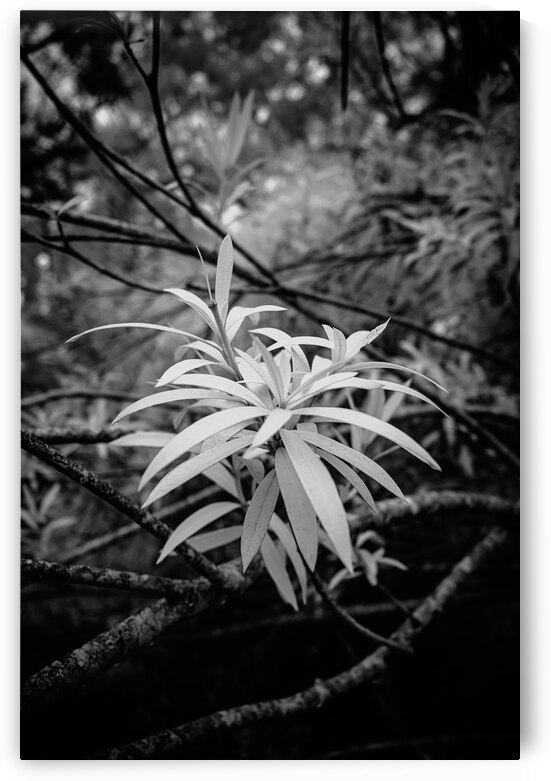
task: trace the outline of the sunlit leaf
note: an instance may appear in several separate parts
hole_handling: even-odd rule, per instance
[[[148,431],[144,432],[139,432],[125,435],[111,442],[109,446],[138,447],[142,446],[156,448],[162,448],[174,438],[175,434],[173,433],[161,431]]]
[[[203,553],[228,544],[238,539],[241,535],[243,526],[236,525],[209,532],[191,537],[187,541],[189,545],[199,552]]]
[[[256,447],[262,445],[274,436],[293,416],[293,412],[285,409],[275,408],[269,414],[263,422],[255,436],[252,445]]]
[[[239,498],[237,489],[235,483],[235,479],[233,475],[226,466],[220,463],[218,463],[203,471],[203,475],[220,487],[225,491],[236,498]]]
[[[180,523],[172,533],[162,548],[157,560],[157,564],[164,560],[177,546],[202,529],[206,526],[240,506],[233,502],[217,502],[205,507],[203,507],[193,513]]]
[[[139,490],[156,474],[175,460],[183,456],[192,448],[202,442],[207,438],[219,433],[225,429],[242,422],[254,419],[268,413],[265,409],[257,407],[246,407],[217,412],[199,420],[174,436],[170,442],[159,452],[151,462],[144,473],[139,486]]]
[[[270,522],[269,528],[275,533],[281,542],[296,572],[300,587],[303,603],[306,605],[308,588],[307,577],[307,572],[297,547],[295,539],[288,525],[284,523],[278,515],[274,513]]]
[[[147,498],[142,506],[146,507],[187,482],[210,467],[237,452],[246,448],[254,436],[254,432],[250,432],[247,436],[224,443],[207,451],[201,453],[176,467],[164,477],[160,481]]]
[[[282,429],[280,435],[293,467],[323,527],[334,545],[340,559],[349,571],[353,570],[350,534],[345,511],[336,486],[329,472],[320,459],[297,433]]]
[[[170,384],[186,373],[192,372],[200,368],[210,365],[214,365],[214,361],[203,359],[188,359],[186,360],[180,361],[172,366],[166,371],[162,375],[157,382],[155,387],[160,387],[164,385]]]
[[[298,612],[298,605],[291,580],[286,570],[284,561],[276,546],[267,533],[262,543],[261,552],[266,569],[275,584],[278,591],[283,600],[294,608]]]
[[[188,305],[205,321],[214,332],[216,334],[218,334],[218,329],[214,318],[211,311],[206,303],[193,293],[182,289],[174,288],[165,289],[165,292],[169,292]]]
[[[243,532],[241,540],[241,553],[244,573],[258,551],[266,534],[279,494],[279,486],[274,468],[265,477],[256,490],[247,510],[243,525]]]
[[[373,479],[399,498],[404,500],[404,495],[399,487],[389,474],[378,464],[367,456],[343,444],[323,435],[313,433],[302,430],[297,430],[297,434],[305,441],[350,464],[361,471],[365,474]]]
[[[429,453],[409,436],[401,431],[391,424],[364,413],[352,410],[337,408],[314,407],[294,409],[295,414],[305,415],[329,420],[335,422],[340,422],[359,427],[375,433],[399,445],[408,452],[437,471],[441,471],[439,466]]]
[[[309,568],[313,570],[316,562],[318,545],[318,532],[315,511],[293,467],[287,451],[283,448],[279,448],[275,454],[275,467],[278,481],[289,520],[299,548]]]
[[[195,386],[214,390],[218,390],[247,402],[249,404],[254,406],[258,405],[260,400],[249,390],[242,385],[232,380],[214,375],[194,374],[189,375],[185,374],[173,383],[182,386]]]
[[[229,341],[232,342],[244,321],[248,318],[265,312],[286,311],[284,307],[273,305],[263,305],[255,307],[233,307],[228,314],[226,322],[226,328]]]
[[[131,404],[120,412],[113,421],[113,425],[123,418],[127,416],[151,407],[163,404],[168,404],[199,399],[212,399],[224,396],[223,392],[201,389],[189,389],[185,390],[171,390],[153,394]]]
[[[228,233],[221,243],[218,255],[216,271],[215,296],[216,302],[222,321],[225,320],[228,309],[228,303],[232,277],[233,267],[233,244],[230,236]]]
[[[78,334],[65,341],[71,343],[88,334],[105,330],[120,328],[140,328],[149,329],[167,332],[181,336],[190,337],[201,342],[208,344],[212,344],[208,340],[204,340],[189,332],[178,329],[172,327],[146,323],[128,322],[130,323],[118,323],[105,325],[92,328]]]
[[[347,365],[347,370],[360,372],[361,371],[380,369],[386,369],[402,371],[416,375],[427,381],[446,393],[447,393],[446,389],[436,381],[413,369],[397,364],[387,362],[373,361],[368,362],[363,362]]]
[[[363,481],[353,470],[350,466],[335,456],[321,449],[320,456],[338,471],[352,486],[374,512],[378,512],[373,497],[371,493]]]

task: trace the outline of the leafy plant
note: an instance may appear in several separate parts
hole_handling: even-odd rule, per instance
[[[435,406],[431,400],[408,385],[382,379],[369,379],[358,375],[386,369],[424,375],[394,363],[366,360],[361,351],[386,329],[388,321],[369,331],[357,331],[347,337],[337,328],[324,324],[325,336],[292,336],[278,328],[250,328],[252,344],[245,352],[233,343],[244,322],[265,312],[284,311],[281,306],[228,307],[233,267],[233,247],[229,234],[220,245],[213,296],[207,274],[208,303],[186,289],[169,289],[172,294],[195,311],[212,330],[213,340],[168,326],[144,323],[118,323],[89,329],[85,334],[111,328],[136,327],[172,332],[184,342],[177,350],[178,361],[164,372],[155,387],[164,389],[133,403],[118,414],[114,422],[157,405],[182,403],[182,410],[206,410],[199,419],[175,432],[150,431],[128,435],[117,440],[115,446],[147,446],[159,449],[142,476],[140,490],[169,467],[142,504],[148,507],[202,473],[231,495],[233,501],[218,501],[198,510],[179,524],[160,552],[160,562],[184,541],[203,552],[240,538],[244,571],[259,552],[283,599],[297,609],[296,595],[286,567],[289,560],[296,574],[302,594],[306,599],[306,569],[315,569],[319,540],[336,555],[350,574],[354,573],[354,556],[343,493],[332,474],[340,475],[374,512],[377,506],[363,477],[368,477],[402,500],[402,491],[388,472],[373,459],[348,444],[335,424],[368,433],[366,440],[352,439],[354,445],[365,448],[375,436],[382,436],[432,468],[440,469],[430,454],[412,438],[387,421],[396,405],[392,396],[381,406],[376,396],[382,391],[408,395]],[[324,406],[320,397],[332,391],[358,391],[374,394],[366,412],[354,407]],[[214,522],[239,514],[241,522],[205,534],[203,530]],[[304,348],[321,349],[309,359]],[[176,428],[182,424],[182,412],[176,415]]]

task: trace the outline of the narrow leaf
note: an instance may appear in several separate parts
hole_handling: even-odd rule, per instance
[[[238,440],[232,440],[202,453],[177,466],[164,477],[160,481],[148,497],[142,506],[146,507],[187,482],[215,464],[235,453],[246,448],[254,436],[254,431]]]
[[[214,362],[206,359],[188,359],[180,361],[172,366],[164,372],[157,382],[155,387],[158,387],[172,383],[180,377],[187,373],[195,371],[197,369],[210,365],[214,365]]]
[[[338,471],[353,487],[375,513],[377,509],[372,495],[362,479],[356,474],[350,466],[336,457],[322,450],[319,455]]]
[[[218,334],[218,329],[214,318],[208,306],[205,302],[192,292],[181,289],[173,288],[165,289],[165,292],[169,292],[188,305],[205,321],[214,332],[216,334]]]
[[[157,564],[164,560],[178,545],[185,541],[191,536],[206,526],[240,506],[233,502],[217,502],[202,508],[193,513],[178,525],[165,543],[161,550],[157,560]]]
[[[109,446],[136,447],[142,446],[156,448],[161,448],[168,444],[174,437],[174,433],[159,431],[148,431],[129,434],[121,437],[111,442]]]
[[[297,430],[297,434],[305,441],[350,464],[361,471],[365,474],[373,479],[399,498],[405,501],[404,496],[400,488],[384,468],[367,456],[345,445],[325,436],[302,430]]]
[[[279,494],[279,486],[276,476],[275,469],[272,469],[260,483],[251,501],[245,516],[241,541],[241,553],[244,573],[260,547],[266,534]]]
[[[316,562],[318,546],[318,532],[315,511],[293,467],[288,454],[285,448],[279,448],[275,455],[275,467],[278,481],[291,527],[295,536],[298,546],[309,568],[313,570]]]
[[[226,316],[228,309],[228,302],[230,290],[233,268],[233,245],[229,233],[223,240],[219,249],[216,272],[215,294],[215,298],[222,320],[225,321]]]
[[[408,435],[404,433],[391,424],[362,412],[347,409],[337,408],[311,407],[313,408],[302,408],[294,410],[295,414],[305,415],[345,423],[352,426],[356,426],[373,432],[390,440],[436,470],[441,471],[437,463],[427,451]]]
[[[353,572],[352,555],[352,548],[350,538],[350,533],[345,511],[336,486],[329,472],[320,459],[296,432],[292,432],[282,429],[281,437],[292,464],[313,507],[323,527],[334,545],[340,559],[349,571]]]
[[[191,537],[187,541],[189,545],[199,552],[203,553],[228,544],[238,539],[242,532],[242,525],[235,525]]]
[[[139,490],[153,477],[161,470],[178,458],[182,457],[192,448],[212,436],[236,424],[267,414],[266,409],[255,407],[240,408],[220,411],[199,420],[174,436],[170,442],[156,455],[147,468],[140,482]]]
[[[182,401],[194,400],[199,398],[204,399],[208,399],[219,398],[225,395],[222,392],[209,390],[197,389],[190,389],[186,390],[171,390],[153,394],[138,401],[134,402],[120,412],[113,421],[113,425],[123,418],[129,415],[157,405],[175,403]]]
[[[296,572],[300,587],[303,603],[306,604],[308,591],[307,572],[297,547],[295,539],[288,525],[284,523],[278,515],[274,513],[270,522],[269,528],[275,533],[281,542]]]
[[[251,446],[260,446],[270,439],[293,417],[293,412],[288,410],[277,407],[271,411],[262,424],[257,432]]]
[[[298,606],[292,583],[286,570],[284,561],[276,546],[268,534],[264,538],[261,548],[262,555],[266,569],[275,584],[278,591],[283,600],[292,606],[294,610],[298,611]]]

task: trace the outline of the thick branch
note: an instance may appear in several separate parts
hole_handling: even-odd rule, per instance
[[[32,580],[41,580],[135,591],[183,597],[195,596],[197,588],[195,582],[180,580],[130,572],[84,565],[66,564],[41,560],[21,559],[21,577]]]
[[[135,742],[94,756],[93,759],[141,759],[156,758],[206,735],[246,726],[275,718],[280,718],[321,707],[334,698],[381,677],[385,673],[390,652],[387,647],[381,647],[355,666],[327,680],[318,680],[309,688],[288,697],[245,705],[221,711],[172,728]],[[505,541],[507,534],[503,529],[493,528],[452,570],[431,595],[414,612],[414,620],[407,619],[392,636],[393,640],[402,645],[409,643],[443,610],[468,576],[480,566],[490,553]]]

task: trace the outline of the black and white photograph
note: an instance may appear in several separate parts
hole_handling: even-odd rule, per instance
[[[20,234],[21,342],[20,593],[20,760],[519,760],[521,738],[520,475],[520,11],[498,10],[200,10],[24,10],[20,16]]]

